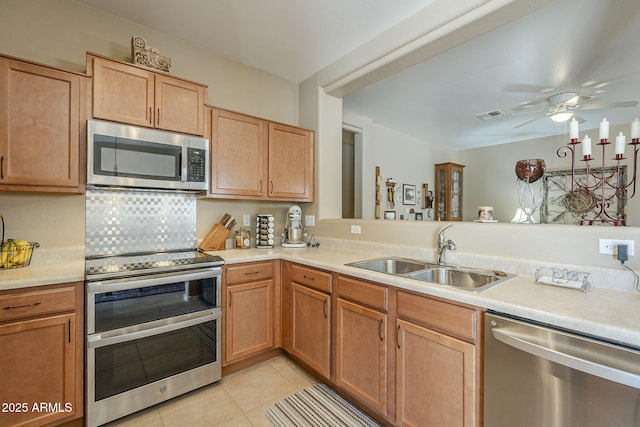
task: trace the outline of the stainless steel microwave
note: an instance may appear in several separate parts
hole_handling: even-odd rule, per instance
[[[88,120],[87,129],[87,183],[96,185],[200,191],[207,189],[209,170],[209,141],[204,138],[109,122]]]

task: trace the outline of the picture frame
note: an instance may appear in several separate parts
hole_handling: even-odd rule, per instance
[[[421,212],[416,212],[415,215],[415,220],[418,221],[423,221],[423,213]]]
[[[416,205],[416,187],[415,185],[407,184],[403,184],[403,191],[402,195],[403,205]]]
[[[384,213],[384,219],[387,220],[395,220],[396,218],[396,211],[392,210],[386,210]]]

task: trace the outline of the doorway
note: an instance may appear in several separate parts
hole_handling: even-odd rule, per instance
[[[342,218],[362,218],[362,131],[358,128],[343,124],[342,139]]]

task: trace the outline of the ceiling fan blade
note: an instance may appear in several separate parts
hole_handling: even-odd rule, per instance
[[[522,123],[514,127],[514,129],[517,128],[519,128],[545,117],[546,117],[546,114],[535,118]]]
[[[547,93],[552,92],[555,88],[543,85],[527,84],[512,83],[505,86],[503,91],[512,92],[516,92],[537,93]]]
[[[637,106],[638,102],[636,101],[623,101],[621,102],[603,103],[599,103],[580,105],[576,106],[576,109],[585,110],[605,109],[612,108],[625,108]]]
[[[573,114],[573,118],[575,118],[578,123],[584,123],[585,121],[585,119],[579,115],[575,113]]]

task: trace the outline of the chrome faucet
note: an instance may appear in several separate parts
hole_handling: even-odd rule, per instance
[[[453,226],[453,223],[443,228],[440,232],[438,236],[437,261],[439,265],[445,265],[445,256],[446,250],[452,250],[450,251],[456,250],[456,246],[454,242],[450,239],[446,240],[444,233],[447,229]]]

